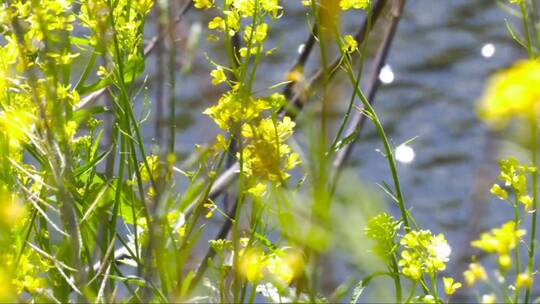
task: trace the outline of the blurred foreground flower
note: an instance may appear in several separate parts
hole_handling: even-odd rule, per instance
[[[482,98],[479,108],[480,117],[495,128],[502,128],[514,117],[524,118],[530,120],[536,120],[540,109],[540,61],[525,60],[516,63],[508,69],[496,73],[490,80]]]
[[[510,253],[517,245],[521,236],[527,234],[525,230],[515,228],[515,222],[509,221],[499,228],[494,228],[489,232],[481,233],[481,239],[470,242],[472,246],[480,249],[488,253],[497,253],[499,256],[499,265],[504,269],[510,268],[512,261]]]

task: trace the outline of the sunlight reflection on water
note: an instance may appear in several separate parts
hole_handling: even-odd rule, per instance
[[[496,48],[495,47],[492,43],[488,43],[484,45],[481,50],[481,53],[483,57],[488,58],[492,57],[495,53]]]

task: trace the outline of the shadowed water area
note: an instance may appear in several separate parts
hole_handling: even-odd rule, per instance
[[[482,231],[499,225],[511,218],[512,207],[489,196],[489,188],[496,180],[498,171],[497,159],[509,156],[510,149],[520,151],[519,145],[506,139],[505,134],[494,134],[478,119],[475,108],[489,74],[527,55],[509,37],[504,25],[505,17],[514,25],[517,20],[507,14],[493,0],[409,0],[406,5],[389,57],[385,80],[377,95],[375,108],[395,146],[414,138],[408,145],[413,149],[415,157],[412,161],[397,163],[406,203],[413,213],[419,225],[436,233],[444,232],[452,248],[452,257],[447,271],[462,280],[461,274],[475,252],[468,244]],[[214,60],[225,65],[227,61],[221,43],[207,41],[206,23],[215,15],[191,10],[176,28],[174,34],[177,39],[175,54],[179,70],[186,67],[187,41],[192,33],[201,30],[198,48],[193,53],[191,69],[184,73],[176,72],[175,100],[177,121],[176,148],[180,162],[193,150],[194,145],[212,141],[217,131],[215,124],[201,111],[218,100],[223,88],[211,86],[208,74],[212,67],[205,58],[205,51]],[[264,58],[255,88],[261,89],[284,80],[285,73],[293,65],[299,47],[309,34],[304,11],[296,1],[284,1],[285,15],[271,26],[267,48],[279,47],[272,56]],[[368,122],[346,167],[346,177],[356,177],[364,186],[381,193],[396,217],[400,212],[375,184],[385,181],[391,185],[391,177],[385,159],[379,150],[382,146],[373,127]],[[166,142],[169,125],[167,121],[169,94],[164,80],[163,109],[159,111],[159,105],[153,107],[151,123],[146,126],[146,139],[149,144],[158,141],[156,135]],[[332,106],[329,115],[337,127],[350,97],[350,85],[342,74],[332,82]],[[345,254],[344,258],[331,259],[326,283],[330,286],[345,280],[350,274],[347,265],[349,257]],[[161,67],[155,53],[146,63],[151,85],[166,74],[169,45],[163,52]],[[347,13],[343,15],[342,33],[353,33],[360,27],[363,15]],[[310,75],[319,65],[319,53],[314,51],[306,68],[306,74]],[[307,120],[301,116],[298,122],[297,140],[302,144],[306,129],[303,125]],[[372,41],[377,42],[388,19],[383,17],[372,37]],[[151,126],[157,114],[164,117],[157,133]],[[355,227],[354,223],[349,226],[353,233],[362,234],[362,226]],[[150,85],[151,98],[156,100],[157,87]],[[370,70],[368,60],[365,76],[367,80]],[[155,24],[148,28],[149,36],[155,29]],[[528,160],[519,153],[513,153],[523,160]],[[372,58],[376,46],[369,51]],[[347,187],[350,178],[342,183]],[[315,104],[312,112],[317,113]]]

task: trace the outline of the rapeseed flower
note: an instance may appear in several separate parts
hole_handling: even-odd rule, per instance
[[[526,60],[518,62],[508,69],[502,71],[497,73],[490,79],[479,106],[479,116],[492,126],[496,128],[504,127],[512,118],[518,117],[533,121],[537,120],[540,109],[540,62],[532,60]]]
[[[4,136],[7,140],[8,143],[9,153],[12,158],[17,159],[21,157],[22,145],[28,142],[37,119],[32,113],[32,111],[24,110],[10,107],[2,111],[0,109],[0,136]]]
[[[214,0],[194,0],[194,5],[196,8],[203,9],[207,9],[211,8],[214,4]]]
[[[528,273],[521,273],[517,276],[516,281],[515,285],[516,287],[517,288],[528,288],[532,286],[533,282],[533,277]]]
[[[395,244],[394,239],[400,226],[400,221],[395,220],[392,216],[386,213],[383,213],[371,218],[370,218],[364,232],[368,238],[372,239],[376,242],[374,249],[375,253],[386,261],[393,253],[395,249]]]
[[[244,125],[242,129],[242,135],[249,141],[242,151],[242,155],[237,155],[244,160],[244,168],[245,172],[248,177],[254,177],[258,180],[274,182],[279,184],[287,180],[289,176],[286,172],[294,168],[300,163],[299,156],[291,150],[291,148],[284,142],[292,135],[295,124],[289,117],[284,117],[281,121],[275,122],[271,119],[263,119],[256,126]]]
[[[501,226],[500,228],[493,228],[490,232],[482,233],[479,240],[471,242],[472,246],[480,249],[488,253],[497,253],[499,256],[499,264],[503,269],[507,269],[511,266],[512,260],[509,253],[517,246],[520,238],[527,233],[522,229],[516,229],[516,223],[513,221],[509,221]]]
[[[527,192],[527,175],[536,171],[535,167],[528,166],[519,164],[515,158],[510,157],[506,160],[501,160],[499,163],[500,171],[499,179],[503,181],[506,187],[510,187],[514,192],[514,194],[519,202],[523,204],[525,209],[527,212],[532,204],[532,199]],[[498,185],[494,185],[491,189],[491,193],[504,200],[508,199],[508,193]]]
[[[11,303],[16,302],[14,293],[14,289],[11,282],[12,281],[11,276],[8,272],[1,268],[0,269],[0,286],[2,286],[2,288],[0,288],[0,302],[7,303]]]
[[[496,184],[494,184],[490,190],[490,193],[502,200],[506,200],[508,199],[508,195],[507,191],[500,187],[500,185]]]
[[[403,236],[400,242],[405,248],[402,252],[399,264],[402,268],[404,274],[415,280],[419,280],[424,273],[432,274],[446,269],[446,264],[449,260],[451,249],[442,233],[434,236],[429,230],[421,230],[419,231],[412,231]]]
[[[454,294],[457,289],[461,288],[462,284],[459,282],[455,282],[455,280],[453,278],[449,277],[443,277],[443,284],[445,292],[447,295],[451,295]]]
[[[368,8],[370,4],[370,0],[340,0],[340,6],[342,10],[357,9],[366,9]]]
[[[263,277],[263,272],[265,259],[265,255],[262,251],[252,248],[248,248],[242,250],[239,254],[239,260],[238,271],[247,281],[251,282],[255,282],[260,281]]]
[[[12,228],[18,224],[21,219],[25,214],[26,209],[17,198],[15,195],[11,194],[5,189],[0,189],[0,224],[8,228]]]
[[[292,280],[300,275],[304,269],[305,263],[301,253],[298,251],[293,250],[289,248],[279,250],[268,258],[266,262],[266,268],[270,274],[274,275],[277,278],[287,284],[290,284]]]
[[[343,37],[344,43],[342,49],[343,53],[347,53],[350,54],[358,50],[358,43],[354,37],[350,35],[347,35]]]
[[[213,85],[217,85],[219,84],[227,81],[227,77],[224,71],[223,67],[218,67],[211,72],[212,79],[212,83]]]
[[[472,287],[476,282],[480,280],[483,281],[487,280],[488,277],[485,269],[481,264],[475,263],[470,263],[468,269],[463,274],[467,286]]]
[[[245,30],[244,31],[244,40],[249,42],[251,38],[254,42],[262,43],[265,40],[267,36],[268,26],[266,23],[262,23],[256,27],[255,31],[253,33],[253,30],[251,26],[246,26]]]
[[[225,131],[229,131],[233,124],[243,121],[248,122],[258,117],[262,111],[272,109],[267,99],[257,99],[250,97],[244,100],[245,106],[242,105],[243,99],[237,92],[229,91],[224,94],[218,101],[217,105],[207,108],[203,113],[211,117],[218,126]]]

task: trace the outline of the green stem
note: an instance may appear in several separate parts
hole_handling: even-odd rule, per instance
[[[396,303],[401,303],[402,297],[402,290],[400,278],[399,274],[398,263],[395,255],[392,255],[391,265],[392,269],[391,270],[394,274],[393,278],[396,292]]]
[[[529,57],[529,59],[533,60],[534,58],[534,52],[532,46],[532,41],[529,28],[529,23],[527,10],[525,1],[521,1],[520,6],[522,17],[522,21],[524,30],[524,34],[526,39],[527,45],[527,50]]]
[[[405,301],[405,303],[410,303],[416,289],[418,283],[415,281],[414,281],[407,297]]]
[[[440,298],[439,300],[438,293],[436,283],[436,279],[437,275],[435,274],[431,274],[429,275],[431,283],[432,295],[433,295],[435,299],[435,303],[441,303]]]
[[[517,195],[517,193],[514,188],[514,200],[515,215],[514,217],[516,235],[519,228],[519,207]],[[515,268],[516,278],[519,276],[520,272],[520,255],[519,246],[516,246],[515,255],[516,264]],[[516,287],[515,292],[514,303],[518,303],[519,298],[520,294],[520,288]]]
[[[530,227],[531,234],[529,243],[528,262],[528,271],[529,275],[532,275],[534,268],[535,247],[536,237],[537,215],[538,191],[538,173],[536,169],[532,174],[533,184],[532,191],[533,189],[533,199],[531,229]],[[535,168],[538,168],[538,159],[537,155],[538,143],[538,129],[536,125],[536,120],[534,119],[531,123],[531,155],[532,163]],[[525,303],[529,302],[531,288],[529,285],[526,289],[525,298]]]
[[[379,118],[371,104],[367,99],[360,87],[356,86],[354,88],[361,101],[368,116],[375,126],[378,134],[383,144],[387,161],[391,172],[394,185],[395,194],[403,222],[406,232],[412,231],[408,219],[408,214],[405,205],[398,174],[395,158],[386,133]],[[355,81],[353,71],[348,68],[347,72],[353,84]]]
[[[257,282],[253,282],[252,287],[250,294],[249,303],[254,303],[256,292]]]
[[[372,11],[371,5],[367,11],[367,29],[365,41],[363,44],[362,50],[360,52],[360,56],[358,69],[356,79],[355,86],[359,85],[361,80],[368,44],[369,46],[369,39],[371,31],[372,25]],[[353,93],[349,102],[346,112],[337,132],[329,153],[332,153],[340,140],[342,135],[349,120],[354,104],[356,98],[356,94],[353,90]],[[352,67],[352,60],[348,57],[348,61]],[[346,54],[342,54],[345,56],[350,56],[351,55]]]

